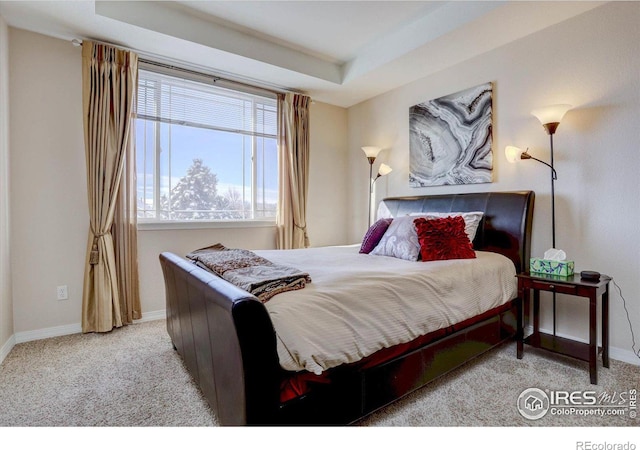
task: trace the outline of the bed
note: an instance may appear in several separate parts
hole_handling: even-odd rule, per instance
[[[507,340],[517,339],[517,358],[522,355],[523,304],[515,289],[515,276],[529,258],[534,192],[520,191],[386,198],[378,206],[378,217],[399,218],[423,213],[482,212],[482,219],[473,240],[476,259],[416,262],[359,252],[360,245],[313,249],[255,251],[259,255],[277,263],[290,264],[309,273],[312,281],[305,288],[279,294],[265,302],[183,257],[167,252],[160,255],[166,290],[167,329],[174,346],[222,425],[350,424],[408,394]],[[456,301],[462,294],[472,297],[472,307]],[[439,313],[425,316],[423,303]]]

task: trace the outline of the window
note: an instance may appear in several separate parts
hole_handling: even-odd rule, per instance
[[[238,90],[236,85],[207,76],[141,64],[139,69],[138,102],[135,136],[136,147],[138,216],[140,222],[176,221],[275,220],[278,192],[278,177],[276,136],[277,126],[277,95],[252,89]]]

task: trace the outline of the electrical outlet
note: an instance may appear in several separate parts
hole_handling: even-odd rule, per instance
[[[60,300],[64,300],[68,299],[68,290],[67,285],[62,285],[64,286],[58,286],[57,289],[57,299]]]

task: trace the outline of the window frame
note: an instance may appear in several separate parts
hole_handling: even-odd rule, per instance
[[[163,219],[159,217],[161,209],[159,199],[161,195],[160,186],[161,171],[160,166],[161,141],[157,135],[154,139],[154,169],[153,176],[154,199],[156,218],[137,217],[138,229],[153,231],[177,229],[245,228],[272,227],[276,226],[277,206],[279,199],[279,192],[276,201],[276,210],[273,217],[238,219]],[[153,72],[161,76],[166,75],[210,85],[214,84],[225,89],[238,92],[239,96],[244,94],[255,95],[276,100],[276,118],[277,116],[277,93],[271,90],[226,79],[200,72],[146,60],[139,60],[139,69],[148,72]],[[250,133],[235,131],[239,135],[250,136],[251,145],[250,156],[251,187],[250,198],[252,216],[256,216],[259,194],[257,186],[258,174],[258,139],[276,139],[276,157],[280,158],[277,154],[277,129],[275,135],[257,132],[254,125],[254,131]],[[258,108],[257,103],[252,105],[252,113],[255,117]],[[169,121],[157,120],[156,123],[173,123]],[[137,156],[137,150],[135,140],[133,146]],[[279,165],[277,160],[276,169],[279,173]],[[218,131],[235,132],[232,130],[220,130]],[[137,122],[138,116],[133,119]]]

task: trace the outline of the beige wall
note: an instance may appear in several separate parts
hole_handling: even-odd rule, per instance
[[[11,344],[10,339],[13,334],[13,313],[11,293],[9,214],[9,141],[8,133],[9,129],[9,64],[8,27],[0,16],[0,362],[4,359],[10,348]]]
[[[10,54],[11,60],[11,201],[14,206],[11,218],[12,232],[11,236],[13,275],[14,332],[26,334],[51,329],[52,334],[74,331],[80,322],[83,270],[88,221],[81,107],[81,52],[69,42],[11,28]],[[346,142],[346,109],[315,102],[311,108],[311,170],[309,192],[310,205],[308,211],[309,233],[312,245],[342,244],[346,242],[346,199],[344,195],[347,177]],[[275,248],[275,228],[267,227],[230,229],[141,231],[139,235],[139,258],[143,315],[164,310],[164,287],[158,257],[161,251],[170,251],[183,255],[191,250],[218,242],[243,248],[262,249]],[[69,285],[69,300],[56,301],[56,285]]]
[[[82,284],[88,221],[82,121],[81,82],[81,60],[80,49],[65,41],[10,28],[10,107],[11,205],[11,233],[14,328],[17,333],[79,323],[81,315]],[[57,285],[68,285],[69,300],[57,301],[56,290]]]
[[[347,182],[349,178],[347,143],[347,111],[343,108],[317,102],[311,104],[310,143],[311,148],[310,163],[310,179],[308,205],[309,218],[307,224],[311,247],[347,244]]]
[[[359,146],[377,145],[386,149],[379,157],[395,170],[378,185],[377,195],[418,195],[458,192],[532,189],[537,193],[532,244],[532,256],[539,256],[551,246],[550,185],[548,169],[534,161],[525,161],[512,165],[504,157],[505,145],[529,147],[532,155],[544,160],[549,159],[549,138],[536,118],[529,114],[532,109],[554,103],[569,103],[576,107],[567,113],[555,136],[554,153],[558,179],[556,183],[557,243],[575,261],[577,270],[592,269],[611,275],[622,289],[637,336],[640,331],[640,237],[637,225],[640,221],[640,128],[637,121],[640,116],[640,26],[640,4],[635,2],[614,2],[433,75],[350,108],[348,114],[350,165],[352,177],[348,187],[352,193],[349,237],[355,241],[366,230],[366,187],[367,165]],[[490,184],[420,188],[408,188],[408,109],[413,105],[489,81],[494,83],[493,111],[494,115],[494,182]],[[557,324],[559,333],[584,339],[588,337],[586,301],[569,297],[559,303]],[[611,307],[611,344],[637,363],[639,359],[631,357],[631,336],[621,298],[612,286]],[[551,328],[550,309],[546,304],[542,327]]]

